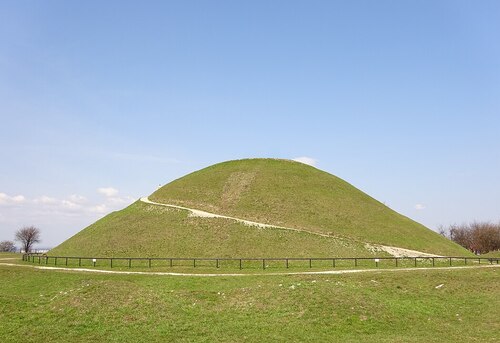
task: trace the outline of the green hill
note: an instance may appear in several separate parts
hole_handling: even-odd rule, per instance
[[[262,223],[310,231],[311,233],[245,225],[232,219],[198,217],[190,215],[190,211],[149,204],[138,201],[125,209],[111,214],[93,224],[51,251],[51,254],[89,256],[93,255],[108,256],[236,257],[331,256],[366,256],[375,253],[365,247],[365,243],[380,244],[416,250],[441,255],[465,255],[467,251],[436,233],[387,207],[346,182],[328,173],[298,162],[272,159],[248,159],[220,163],[185,176],[166,185],[152,194],[149,199],[154,202],[181,206]]]

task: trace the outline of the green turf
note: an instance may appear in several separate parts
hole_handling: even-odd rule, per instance
[[[6,259],[17,258],[21,259],[22,255],[23,254],[18,253],[6,252],[0,252],[0,259]]]
[[[124,210],[110,214],[50,251],[50,255],[55,256],[148,257],[310,257],[350,256],[354,257],[375,256],[374,252],[367,250],[362,243],[349,239],[341,239],[333,237],[324,237],[307,233],[275,229],[261,229],[225,219],[190,217],[187,211],[171,209],[137,202]],[[378,251],[377,255],[384,255]]]
[[[495,250],[497,251],[491,251],[485,254],[481,255],[481,257],[500,257],[500,250]]]
[[[247,159],[220,163],[185,176],[166,185],[152,194],[150,199],[158,202],[175,204],[270,224],[300,228],[350,237],[361,241],[378,243],[444,255],[457,255],[467,254],[465,249],[406,217],[401,215],[339,178],[316,168],[294,161],[270,159]]]
[[[470,255],[468,251],[425,227],[397,213],[339,178],[304,164],[285,160],[263,159],[252,159],[221,163],[188,175],[163,187],[151,195],[150,199],[157,202],[175,204],[264,223],[301,229],[329,235],[325,237],[312,234],[276,229],[261,229],[226,219],[189,217],[188,212],[138,202],[123,210],[111,214],[93,224],[51,251],[51,255],[110,256],[217,257],[276,257],[373,256],[372,252],[366,248],[364,243],[378,243],[443,255],[463,256]]]
[[[0,266],[0,342],[279,342],[497,342],[500,335],[498,312],[500,301],[498,294],[499,268],[437,271],[370,272],[365,274],[292,276],[194,277],[175,277],[136,275],[101,275],[85,273],[44,271],[23,267]]]

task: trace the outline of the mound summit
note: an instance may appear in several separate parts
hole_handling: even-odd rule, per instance
[[[139,200],[123,210],[111,213],[78,233],[52,250],[49,254],[86,256],[197,257],[308,257],[385,255],[383,246],[399,247],[437,255],[462,255],[467,253],[464,249],[422,225],[394,211],[338,177],[299,162],[274,159],[245,159],[220,163],[189,174],[162,187],[145,199]]]

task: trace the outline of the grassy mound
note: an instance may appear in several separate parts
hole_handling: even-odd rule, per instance
[[[364,242],[377,243],[444,255],[467,254],[467,251],[420,224],[392,210],[338,177],[304,164],[292,161],[271,159],[247,159],[220,163],[185,176],[166,185],[152,194],[149,199],[157,202],[174,204],[259,222],[308,230],[352,238]]]
[[[318,257],[339,256],[368,256],[373,253],[365,249],[362,243],[347,239],[337,239],[305,233],[275,229],[261,229],[226,219],[190,217],[187,211],[171,209],[137,202],[123,210],[113,213],[96,222],[59,246],[51,250],[50,255],[90,257],[94,256],[111,257],[233,257],[305,257],[314,256]]]
[[[163,187],[151,195],[150,199],[157,202],[182,206],[269,224],[306,230],[329,235],[324,237],[309,233],[278,229],[265,229],[245,225],[230,219],[192,217],[187,210],[179,210],[137,202],[125,209],[111,214],[93,224],[51,251],[51,255],[105,256],[211,257],[294,257],[369,256],[374,254],[365,248],[365,243],[377,243],[443,255],[467,255],[466,250],[419,224],[399,214],[337,177],[304,164],[285,160],[263,159],[251,159],[221,163],[190,174]]]

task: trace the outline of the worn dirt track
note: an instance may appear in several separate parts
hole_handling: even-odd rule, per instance
[[[500,265],[467,266],[447,267],[427,267],[405,268],[379,269],[360,269],[334,270],[303,272],[280,272],[258,273],[189,273],[167,272],[154,272],[132,271],[115,271],[99,269],[79,268],[52,267],[48,266],[41,266],[21,264],[11,263],[4,263],[0,262],[0,266],[23,267],[48,271],[64,271],[90,273],[111,274],[134,275],[146,275],[169,276],[198,277],[226,277],[263,276],[276,276],[299,275],[335,275],[359,273],[403,272],[437,270],[458,270],[469,269],[492,268],[500,268]]]
[[[188,211],[191,216],[207,218],[216,218],[227,219],[242,223],[243,224],[249,226],[254,226],[260,228],[264,228],[285,230],[297,232],[301,232],[333,239],[337,237],[308,230],[274,225],[256,222],[234,217],[227,216],[208,212],[196,209],[170,204],[159,203],[151,201],[148,197],[142,197],[139,201],[152,205],[165,207]],[[397,247],[366,243],[365,246],[369,249],[381,250],[395,257],[440,257],[440,255],[435,255],[414,250]]]

